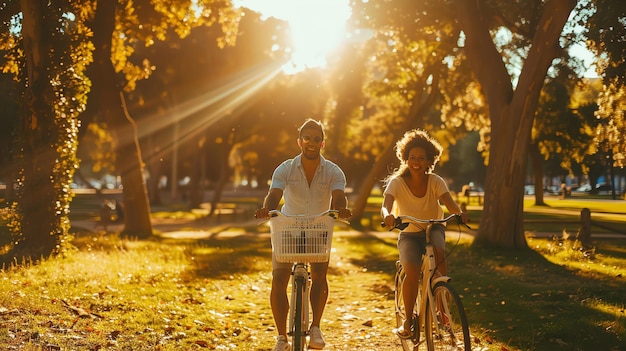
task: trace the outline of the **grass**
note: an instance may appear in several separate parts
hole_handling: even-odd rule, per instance
[[[273,348],[275,332],[268,299],[271,282],[270,246],[265,227],[233,228],[228,233],[197,240],[155,238],[147,241],[121,239],[115,234],[76,232],[77,250],[69,257],[46,260],[38,264],[13,267],[0,272],[0,343],[8,350],[244,350],[269,351]],[[571,240],[528,238],[529,251],[488,250],[472,247],[470,238],[462,237],[457,241],[453,231],[448,231],[448,248],[452,253],[448,260],[453,284],[461,294],[470,322],[476,350],[626,350],[626,318],[624,314],[626,290],[626,240],[595,240],[595,248],[588,249]],[[391,330],[394,326],[392,281],[397,253],[394,236],[344,231],[335,237],[329,278],[331,295],[324,315],[323,326],[329,350],[398,350],[400,345]],[[176,217],[185,217],[185,212],[177,212]]]
[[[463,287],[465,305],[468,311],[469,319],[490,337],[503,341],[511,348],[523,350],[623,350],[626,340],[626,323],[623,298],[626,288],[623,278],[626,268],[623,254],[615,255],[621,251],[625,241],[607,241],[599,242],[593,257],[589,257],[571,242],[546,239],[529,239],[529,243],[534,250],[529,252],[514,252],[503,250],[480,251],[472,248],[460,251],[457,256],[466,256],[461,260],[466,264],[454,268],[455,285]]]

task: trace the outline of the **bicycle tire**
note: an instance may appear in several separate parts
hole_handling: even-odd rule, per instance
[[[403,285],[402,285],[406,275],[399,263],[397,263],[396,270],[396,274],[394,282],[395,286],[395,291],[394,295],[396,316],[396,330],[402,326],[404,321],[407,317],[406,316],[402,294]],[[399,338],[402,347],[404,351],[411,351],[416,350],[416,345],[418,345],[420,338],[420,333],[418,329],[417,312],[421,295],[418,290],[418,296],[416,300],[416,305],[414,306],[413,323],[414,337],[407,339]]]
[[[427,300],[425,323],[425,334],[428,351],[449,350],[471,350],[471,342],[468,323],[464,308],[460,297],[454,288],[446,282],[438,282],[433,288],[433,298],[436,308],[435,314],[432,313],[430,304],[433,301]]]
[[[306,337],[305,328],[306,328],[303,324],[303,319],[304,303],[308,303],[304,299],[304,290],[306,287],[306,282],[302,279],[295,279],[294,284],[295,284],[296,294],[295,301],[293,302],[295,307],[294,319],[293,342],[293,351],[301,351],[305,350],[306,346]]]

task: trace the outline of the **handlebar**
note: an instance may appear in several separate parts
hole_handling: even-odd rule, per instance
[[[315,215],[306,215],[302,214],[292,215],[284,213],[279,210],[270,210],[269,213],[270,217],[269,220],[273,217],[279,217],[277,216],[288,217],[310,217],[312,218],[328,216],[334,218],[335,220],[347,225],[351,224],[347,220],[343,219],[338,216],[339,212],[338,210],[333,210],[331,209]]]
[[[455,218],[459,225],[463,225],[469,229],[471,229],[471,227],[462,221],[462,218],[460,214],[451,214],[446,217],[441,219],[422,219],[407,215],[401,215],[395,218],[395,222],[393,227],[389,229],[390,231],[394,229],[404,230],[411,222],[432,224],[433,223],[444,223],[449,221]],[[383,220],[381,223],[382,227],[386,226]]]

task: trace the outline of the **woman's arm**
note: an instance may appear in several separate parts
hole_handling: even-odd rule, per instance
[[[392,195],[389,194],[385,194],[384,197],[383,203],[381,209],[381,217],[382,217],[386,227],[390,228],[394,227],[395,217],[392,213],[393,206],[395,199]]]
[[[440,200],[446,207],[450,214],[460,214],[464,223],[467,223],[468,219],[467,213],[462,211],[460,207],[453,199],[450,193],[451,192],[447,192],[442,195],[441,194]]]

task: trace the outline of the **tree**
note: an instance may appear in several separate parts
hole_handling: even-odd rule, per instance
[[[444,45],[451,42],[447,36],[454,37],[453,45],[444,48],[447,55],[437,56],[444,67],[434,74],[441,74],[447,70],[462,66],[464,61],[471,69],[472,75],[479,88],[488,109],[488,123],[470,123],[470,128],[483,129],[483,144],[487,146],[488,166],[485,182],[485,198],[483,215],[475,244],[519,248],[527,247],[523,229],[523,191],[532,127],[540,94],[547,72],[555,59],[563,57],[563,48],[559,45],[562,38],[561,34],[576,3],[572,0],[558,0],[513,2],[487,1],[450,2],[432,1],[411,2],[391,1],[371,1],[363,5],[365,13],[360,13],[360,18],[376,18],[374,29],[381,33],[396,29],[405,35],[399,39],[428,37],[430,33],[440,34],[439,38],[429,38],[425,45]],[[467,90],[447,90],[449,96],[462,96]],[[567,36],[564,41],[565,47],[570,43]],[[450,98],[449,102],[458,101]]]
[[[176,179],[190,179],[184,190],[183,199],[192,207],[198,207],[203,199],[206,180],[210,180],[214,191],[211,203],[220,201],[221,191],[230,179],[229,154],[241,143],[250,140],[257,130],[258,100],[268,98],[267,93],[285,59],[278,52],[269,50],[282,41],[276,29],[285,24],[272,18],[262,22],[259,14],[243,10],[237,45],[220,48],[203,44],[219,39],[223,34],[219,28],[207,27],[194,28],[187,37],[157,44],[147,48],[138,49],[137,54],[148,59],[157,67],[149,80],[138,82],[137,89],[130,95],[131,110],[135,114],[145,140],[143,150],[148,150],[146,156],[147,164],[151,166],[150,179],[153,183],[162,175],[167,177],[172,195],[176,196]],[[152,198],[158,198],[153,185],[151,193]],[[155,166],[164,164],[160,170]],[[185,60],[175,59],[185,56]]]
[[[143,61],[139,73],[136,65],[129,64],[128,57],[137,43],[149,46],[156,40],[166,40],[170,27],[178,36],[187,36],[193,26],[219,23],[225,35],[219,38],[218,44],[222,46],[233,43],[238,17],[229,1],[162,1],[158,2],[140,1],[133,4],[137,8],[122,6],[117,2],[98,1],[93,22],[94,66],[91,72],[93,83],[92,101],[89,106],[98,114],[107,125],[116,142],[116,170],[121,177],[124,190],[123,199],[126,210],[124,233],[139,237],[146,237],[152,234],[149,205],[144,176],[143,165],[135,122],[129,115],[117,75],[121,71],[126,79],[125,89],[130,90],[134,88],[136,80],[142,78],[141,71],[152,71]]]
[[[561,48],[558,44],[564,26],[576,2],[568,0],[552,0],[545,2],[534,2],[518,13],[526,15],[527,22],[513,21],[508,28],[524,35],[527,51],[517,84],[514,89],[511,77],[506,68],[502,56],[490,35],[491,26],[506,18],[493,11],[498,7],[491,7],[479,2],[463,2],[459,9],[459,23],[466,35],[465,50],[469,62],[489,102],[489,116],[491,123],[489,151],[489,165],[486,176],[484,209],[475,243],[507,247],[522,248],[527,247],[523,227],[523,188],[532,127],[540,93],[546,73],[553,60],[561,55]]]
[[[604,84],[607,86],[614,85],[618,87],[626,85],[626,47],[624,44],[624,38],[626,34],[626,2],[618,0],[588,0],[583,2],[586,6],[586,11],[582,11],[579,20],[583,28],[585,28],[584,36],[588,39],[587,43],[599,59],[597,68],[598,72],[603,78]]]
[[[406,130],[419,127],[432,130],[441,136],[442,143],[447,145],[456,139],[451,135],[461,136],[467,131],[463,127],[440,132],[441,114],[445,113],[451,125],[459,122],[459,110],[453,108],[441,113],[428,113],[441,104],[441,99],[446,97],[443,92],[448,84],[453,85],[455,80],[461,85],[468,82],[461,73],[465,67],[454,67],[448,70],[442,61],[456,38],[454,32],[432,27],[430,32],[416,38],[411,37],[401,30],[387,27],[384,18],[369,25],[373,27],[383,27],[382,33],[377,34],[361,48],[350,47],[349,52],[344,58],[345,66],[340,66],[334,74],[337,78],[350,77],[341,84],[352,85],[356,82],[363,85],[361,97],[358,92],[350,94],[346,88],[338,88],[337,109],[332,113],[351,118],[347,131],[348,136],[342,143],[344,158],[359,166],[353,174],[365,174],[361,181],[354,183],[356,196],[351,204],[353,212],[353,225],[358,226],[367,204],[367,200],[373,187],[379,185],[396,163],[394,143]],[[362,67],[354,64],[355,59],[364,62]],[[362,17],[367,17],[367,9],[362,9]],[[354,100],[350,106],[345,102]],[[359,91],[357,86],[352,91]]]
[[[591,104],[595,105],[594,99],[584,99],[584,95],[579,93],[580,90],[591,90],[593,86],[591,82],[578,79],[566,66],[559,66],[557,77],[551,77],[542,90],[533,127],[532,140],[529,153],[535,178],[535,205],[546,205],[543,201],[543,181],[545,168],[551,178],[558,176],[564,179],[569,174],[573,174],[573,166],[581,163],[585,156],[594,151],[592,131],[595,127],[595,119],[592,114],[585,113],[588,109],[587,105]],[[552,161],[547,163],[543,160]]]
[[[626,120],[624,113],[626,109],[626,85],[619,88],[614,84],[608,86],[605,86],[598,99],[599,108],[596,112],[596,116],[600,121],[596,130],[596,143],[600,154],[605,156],[605,166],[610,170],[610,183],[612,186],[612,198],[616,199],[616,186],[614,169],[617,167],[622,168],[626,166]]]
[[[13,245],[4,256],[4,261],[20,262],[24,259],[47,257],[55,253],[63,253],[69,249],[69,205],[71,201],[70,184],[77,164],[76,151],[79,122],[78,117],[85,107],[88,84],[85,74],[86,65],[90,60],[89,46],[81,39],[87,29],[78,22],[74,22],[67,13],[77,13],[78,2],[21,0],[1,4],[3,16],[1,24],[0,49],[4,55],[3,72],[12,72],[17,89],[22,95],[18,116],[19,124],[14,146],[22,152],[12,160],[11,179],[17,180],[8,184],[15,190],[10,207],[14,212],[11,226],[14,236]]]
[[[0,33],[0,48],[4,57],[2,64],[3,72],[12,74],[22,93],[22,110],[15,149],[20,151],[19,156],[11,167],[14,184],[8,185],[17,191],[12,204],[15,220],[10,224],[16,236],[14,250],[6,255],[10,260],[16,257],[41,257],[67,249],[70,241],[68,215],[71,198],[70,184],[77,166],[76,149],[80,125],[79,114],[84,125],[90,125],[96,115],[109,128],[116,141],[116,171],[120,173],[124,187],[124,199],[127,211],[125,232],[140,237],[151,235],[149,207],[146,200],[141,158],[133,122],[124,104],[123,92],[133,90],[137,80],[147,78],[153,68],[144,59],[135,64],[129,58],[137,45],[151,45],[154,41],[167,39],[168,29],[183,37],[193,26],[218,24],[225,34],[218,39],[218,46],[233,43],[238,19],[238,12],[229,1],[102,1],[49,1],[13,0],[0,4],[0,21],[3,29]],[[92,52],[95,62],[90,73],[92,81],[86,78],[86,66],[92,62]],[[93,86],[90,96],[90,114],[84,113],[91,82]]]

